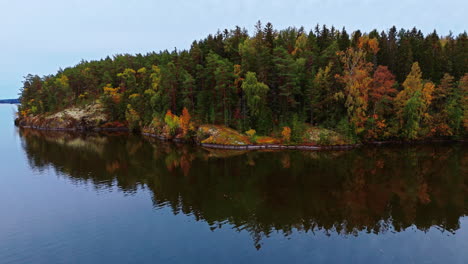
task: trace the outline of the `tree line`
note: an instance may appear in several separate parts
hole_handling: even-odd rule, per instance
[[[278,134],[285,126],[298,136],[309,125],[333,129],[355,140],[416,139],[431,137],[464,137],[468,129],[468,49],[467,34],[441,36],[435,32],[425,35],[415,28],[410,30],[391,28],[380,33],[376,30],[366,33],[357,30],[349,34],[345,29],[317,25],[313,30],[292,27],[282,30],[275,30],[270,22],[263,26],[259,21],[252,36],[244,28],[220,31],[201,40],[193,42],[189,50],[175,50],[132,55],[123,54],[94,61],[82,61],[75,66],[59,70],[56,74],[44,76],[26,75],[21,92],[20,115],[25,116],[54,112],[73,105],[88,104],[97,100],[104,106],[112,121],[126,122],[133,129],[174,121],[174,116],[184,113],[198,123],[222,124],[242,131],[253,129],[259,134],[266,135]]]

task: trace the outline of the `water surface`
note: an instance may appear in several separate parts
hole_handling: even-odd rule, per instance
[[[468,194],[467,147],[462,144],[431,144],[407,146],[364,147],[346,151],[273,151],[253,152],[210,150],[192,146],[171,144],[125,134],[75,134],[18,129],[13,126],[13,106],[0,104],[0,214],[0,263],[245,263],[260,262],[283,263],[465,263],[468,259],[468,227],[467,208]]]

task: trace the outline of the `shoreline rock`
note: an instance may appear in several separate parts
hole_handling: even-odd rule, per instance
[[[374,141],[355,144],[339,145],[292,145],[272,144],[254,145],[256,144],[236,145],[205,143],[199,142],[192,140],[187,140],[176,138],[171,139],[160,135],[149,133],[143,133],[142,131],[141,136],[155,138],[162,141],[169,141],[177,143],[181,143],[197,145],[205,148],[229,150],[242,150],[246,151],[253,150],[329,150],[347,150],[352,149],[366,145],[372,145],[376,146],[387,145],[396,145],[405,144],[409,145],[420,144],[435,143],[433,142],[444,143],[457,142],[466,143],[467,141],[463,139],[455,140],[457,139],[428,139],[416,141],[401,141],[396,140],[390,141]],[[95,132],[131,132],[127,127],[111,127],[105,128],[95,127],[91,129],[73,128],[53,128],[21,125],[17,125],[21,128],[60,132],[76,132],[80,133]]]
[[[281,144],[281,141],[275,138],[263,137],[259,137],[265,139],[253,142],[248,136],[233,129],[219,125],[204,124],[197,127],[197,135],[192,135],[190,139],[185,139],[179,135],[171,137],[166,134],[157,132],[161,130],[144,128],[138,133],[142,136],[151,137],[159,140],[180,143],[194,144],[206,148],[232,150],[242,150],[246,151],[253,150],[343,150],[352,149],[364,145],[377,145],[375,146],[394,144],[412,144],[436,142],[467,142],[463,139],[458,140],[450,139],[426,139],[415,141],[389,140],[387,141],[372,141],[354,144],[351,143],[346,139],[334,131],[310,126],[306,132],[303,143],[298,145],[288,144]],[[91,132],[130,132],[128,124],[119,122],[108,122],[103,110],[99,104],[94,104],[86,107],[86,109],[74,108],[67,109],[63,111],[48,115],[29,116],[15,119],[15,125],[22,128],[53,131],[65,131],[82,133]],[[322,140],[322,136],[326,138],[328,143],[324,144],[319,144]]]
[[[334,150],[351,149],[359,146],[362,144],[334,145],[327,146],[323,145],[293,145],[271,144],[247,144],[241,145],[227,144],[205,143],[202,141],[190,140],[186,140],[179,138],[169,138],[156,134],[145,132],[141,132],[140,135],[157,139],[163,141],[170,141],[180,143],[192,144],[207,148],[215,149],[236,150],[260,150],[264,149],[275,150],[326,150],[324,149]],[[75,132],[83,133],[90,132],[131,132],[127,127],[73,127],[63,128],[28,125],[19,120],[14,122],[18,127],[30,129],[34,129],[46,131],[52,131]]]

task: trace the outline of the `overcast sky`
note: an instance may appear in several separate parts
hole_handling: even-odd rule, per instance
[[[247,28],[251,32],[256,21],[271,22],[276,30],[291,26],[303,26],[307,29],[311,29],[317,24],[333,25],[338,28],[346,27],[348,31],[358,29],[369,31],[373,29],[386,30],[395,24],[399,28],[411,28],[415,26],[426,33],[436,29],[438,33],[447,34],[450,30],[457,34],[466,30],[468,22],[468,0],[447,0],[443,1],[427,0],[384,1],[364,0],[291,0],[287,1],[267,0],[236,0],[232,1],[196,0],[173,0],[169,1],[129,0],[0,0],[0,98],[15,98],[21,85],[22,77],[29,73],[41,75],[55,73],[58,69],[77,64],[82,59],[88,60],[100,58],[118,53],[143,53],[165,49],[188,49],[193,40],[203,38],[209,34],[225,28],[231,29],[237,25]]]

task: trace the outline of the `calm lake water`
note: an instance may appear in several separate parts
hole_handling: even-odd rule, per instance
[[[185,145],[176,145],[129,135],[79,135],[18,129],[13,126],[14,106],[0,104],[0,263],[299,263],[468,263],[468,257],[468,148],[462,144],[432,144],[409,146],[364,147],[348,151],[284,151],[248,152],[211,150]]]

